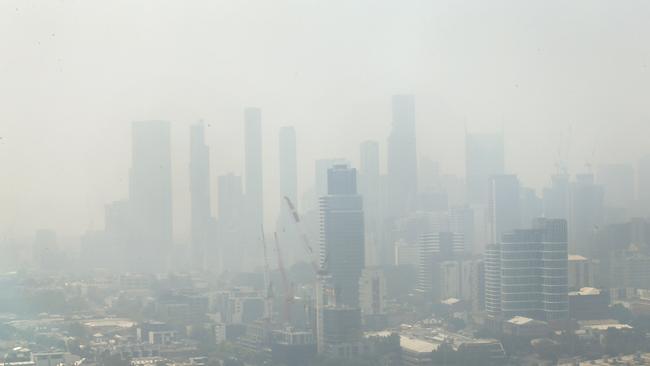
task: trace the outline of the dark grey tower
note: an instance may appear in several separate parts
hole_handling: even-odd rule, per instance
[[[387,158],[389,201],[389,208],[392,215],[400,216],[407,212],[414,206],[417,193],[417,160],[415,114],[415,106],[414,95],[395,95],[392,99],[392,129],[388,139],[388,154]]]
[[[321,212],[321,256],[322,266],[330,273],[336,293],[337,305],[359,307],[359,281],[365,263],[364,254],[364,224],[363,205],[361,196],[357,194],[356,170],[344,165],[336,165],[328,171],[328,195],[320,198]]]
[[[132,165],[130,173],[130,187],[129,196],[131,211],[132,226],[130,252],[128,256],[132,259],[131,269],[148,272],[166,271],[168,256],[172,247],[172,209],[170,123],[165,121],[139,121],[132,124]]]
[[[210,227],[212,223],[210,201],[209,147],[205,144],[204,131],[204,124],[201,122],[190,126],[190,182],[191,204],[191,229],[192,251],[192,261],[194,269],[205,269],[207,255],[210,238]]]

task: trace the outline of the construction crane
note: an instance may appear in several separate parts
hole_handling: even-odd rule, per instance
[[[295,207],[291,201],[287,196],[284,196],[284,199],[290,212],[292,218],[299,235],[302,242],[303,246],[307,253],[313,269],[315,274],[317,275],[324,271],[324,266],[319,265],[316,257],[315,252],[310,243],[309,238],[302,228],[302,223],[299,215]]]
[[[285,293],[284,308],[284,319],[287,323],[291,323],[291,305],[294,299],[293,290],[287,276],[282,257],[282,253],[278,238],[277,231],[274,235],[276,249],[277,253],[278,263],[278,268],[280,272],[283,283]]]

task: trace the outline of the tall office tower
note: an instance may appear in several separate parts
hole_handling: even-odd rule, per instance
[[[129,258],[132,258],[131,269],[143,272],[156,272],[166,270],[168,265],[168,256],[172,248],[172,209],[170,122],[165,121],[139,121],[132,124],[132,165],[130,173],[130,184],[129,197],[131,208],[132,232]]]
[[[387,169],[388,177],[388,192],[389,214],[396,216],[402,216],[414,207],[417,193],[417,160],[416,137],[415,108],[414,95],[394,95],[392,99],[392,129],[388,139]]]
[[[379,144],[375,141],[365,141],[360,146],[359,191],[363,198],[365,225],[366,255],[367,266],[374,266],[382,264],[387,256],[386,251],[388,250],[385,245],[382,214],[381,180],[379,168]]]
[[[422,293],[430,301],[439,301],[442,293],[439,281],[441,277],[441,263],[459,258],[464,251],[463,243],[464,239],[462,234],[450,232],[440,232],[434,231],[421,236],[418,242],[418,291]]]
[[[249,239],[251,245],[255,245],[261,229],[263,221],[263,179],[262,144],[261,110],[258,108],[245,108],[245,187],[246,209],[246,222],[249,226],[247,231],[250,235]]]
[[[359,303],[359,280],[365,263],[364,244],[364,219],[362,197],[357,194],[356,170],[345,165],[337,165],[328,170],[328,195],[320,198],[321,215],[321,266],[327,270],[332,278],[332,283],[336,292],[336,304],[357,307]]]
[[[501,175],[505,172],[503,134],[466,134],[465,138],[466,146],[466,159],[465,163],[467,192],[467,199],[470,204],[487,204],[489,197],[490,176]]]
[[[595,232],[603,222],[604,210],[604,191],[602,186],[595,184],[593,175],[589,174],[581,174],[576,176],[576,180],[571,184],[570,191],[569,219],[568,223],[569,227],[569,240],[570,250],[572,254],[578,254],[591,257],[592,251],[591,245],[593,241]]]
[[[218,177],[218,222],[230,225],[235,224],[239,224],[243,214],[243,210],[244,196],[241,176],[230,173]]]
[[[489,237],[492,243],[498,243],[501,239],[501,235],[505,232],[520,228],[520,185],[516,175],[497,175],[490,178],[489,184],[490,190],[489,189],[488,219]]]
[[[342,158],[331,158],[329,159],[319,159],[315,161],[315,189],[316,197],[319,198],[328,194],[328,170],[337,165],[345,165],[350,163],[346,159]]]
[[[322,310],[322,329],[321,336],[318,340],[318,352],[329,354],[333,356],[347,358],[362,355],[362,346],[363,334],[361,313],[359,308],[342,307],[337,306],[335,307],[324,307]]]
[[[568,219],[569,215],[569,193],[570,191],[569,176],[565,174],[560,174],[551,176],[551,186],[543,189],[543,209],[544,217],[548,218],[563,219]]]
[[[294,205],[298,206],[297,195],[297,166],[296,143],[296,135],[294,127],[290,126],[280,127],[279,134],[279,163],[280,185],[280,189],[281,203],[284,196],[288,197]]]
[[[241,177],[231,173],[218,177],[218,251],[218,258],[221,262],[218,268],[229,270],[241,270],[243,255],[241,251],[241,246],[243,242],[244,225],[242,221],[244,213],[244,197]]]
[[[192,253],[192,264],[195,269],[205,269],[209,243],[212,222],[210,200],[209,148],[205,143],[203,122],[190,126],[190,182],[191,204],[191,231]]]
[[[521,187],[520,192],[520,228],[531,228],[533,221],[538,218],[543,217],[543,203],[542,199],[538,197],[534,189],[526,187]]]
[[[568,260],[567,227],[566,221],[561,219],[537,219],[532,228],[504,233],[502,243],[488,247],[486,258],[486,309],[490,315],[501,315],[507,319],[516,316],[523,316],[543,320],[568,319]]]
[[[368,267],[363,270],[359,285],[360,289],[360,306],[362,314],[365,317],[372,315],[379,315],[385,313],[386,292],[386,281],[384,273],[379,267]]]
[[[598,167],[596,178],[597,183],[603,186],[604,192],[604,203],[606,207],[620,211],[622,216],[620,221],[628,219],[635,199],[634,191],[635,187],[634,176],[634,167],[622,164],[606,164]]]
[[[494,316],[500,315],[501,311],[501,248],[500,244],[490,244],[486,246],[484,257],[484,279],[485,283],[484,300],[484,304],[487,314]]]
[[[467,207],[452,207],[449,211],[449,229],[453,232],[462,234],[464,240],[463,244],[465,252],[468,254],[476,253],[477,250],[474,214],[474,209]]]

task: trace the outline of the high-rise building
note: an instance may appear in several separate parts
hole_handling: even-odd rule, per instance
[[[557,219],[537,219],[532,229],[516,230],[504,234],[502,240],[499,244],[489,246],[485,257],[486,283],[486,309],[490,315],[501,315],[507,320],[517,315],[542,320],[566,319],[568,315],[568,260],[567,225],[565,220]]]
[[[316,197],[319,198],[328,194],[328,170],[337,165],[344,165],[349,163],[346,159],[342,158],[330,158],[328,159],[319,159],[315,161],[315,189]]]
[[[402,216],[414,207],[417,193],[417,160],[416,137],[415,106],[415,100],[413,95],[394,95],[392,99],[392,129],[388,139],[387,169],[388,177],[389,211],[391,215]]]
[[[569,215],[569,190],[570,192],[569,176],[565,174],[560,174],[551,176],[551,186],[544,189],[543,192],[543,207],[544,217],[548,218],[563,219],[568,219]]]
[[[491,243],[498,243],[501,239],[501,235],[505,232],[520,228],[520,187],[518,179],[515,175],[498,175],[490,177],[489,186],[489,196],[488,213],[487,213],[490,237]]]
[[[146,272],[165,271],[168,265],[168,256],[172,248],[172,208],[171,163],[170,123],[165,121],[139,121],[132,124],[132,166],[130,172],[130,183],[129,196],[132,223],[130,253],[129,257],[132,261],[130,269]]]
[[[249,225],[248,232],[252,234],[251,239],[252,241],[259,236],[264,216],[263,203],[263,176],[261,110],[258,108],[246,108],[244,112],[245,122],[245,185],[246,209],[246,221]]]
[[[294,127],[290,126],[286,126],[279,129],[279,163],[280,189],[281,203],[283,197],[288,197],[294,205],[298,205],[297,196],[297,165],[296,142],[296,135]]]
[[[358,307],[359,303],[359,280],[365,263],[364,242],[364,219],[362,197],[357,194],[356,170],[345,165],[337,165],[328,170],[328,195],[321,197],[320,201],[321,215],[321,266],[327,270],[332,278],[332,283],[336,292],[336,304]]]
[[[383,227],[381,180],[379,166],[379,144],[375,141],[365,141],[360,146],[359,191],[363,198],[365,224],[366,256],[367,265],[374,266],[382,264],[388,256],[386,254],[387,249],[385,243],[386,242]]]
[[[604,204],[608,207],[618,209],[622,211],[625,219],[629,218],[629,214],[635,199],[635,182],[634,169],[631,165],[617,164],[605,164],[598,167],[596,178],[598,184],[602,185],[604,192]]]
[[[322,334],[322,338],[318,340],[319,344],[319,352],[327,353],[334,356],[347,358],[357,356],[362,353],[362,342],[363,336],[361,315],[359,308],[342,307],[341,306],[331,307],[322,308],[323,325]]]
[[[466,159],[465,163],[467,192],[467,199],[470,204],[479,204],[483,205],[487,204],[489,196],[490,177],[496,175],[501,175],[505,172],[503,134],[466,134],[465,138],[466,148]]]
[[[241,244],[242,246],[244,226],[242,222],[244,201],[242,182],[241,177],[231,173],[218,177],[218,248],[219,258],[221,261],[220,269],[241,270],[242,261]]]
[[[386,280],[383,271],[378,267],[366,267],[363,271],[360,281],[360,306],[363,315],[374,315],[383,314],[385,310],[386,292]]]
[[[484,300],[484,306],[487,314],[494,316],[500,315],[501,311],[501,248],[500,244],[490,244],[486,246],[484,257],[484,279],[485,283]]]
[[[530,228],[532,224],[533,220],[543,216],[543,203],[542,199],[538,197],[534,189],[526,187],[521,187],[520,190],[520,228]]]
[[[442,232],[434,231],[421,236],[418,243],[418,291],[424,294],[427,300],[432,301],[440,301],[443,293],[440,281],[442,277],[442,272],[441,264],[446,261],[450,261],[460,258],[464,251],[464,239],[462,234],[450,232]]]
[[[453,207],[449,209],[449,231],[462,234],[464,241],[463,245],[466,253],[471,254],[475,253],[477,251],[475,230],[474,209],[467,207]]]
[[[193,267],[200,270],[205,268],[213,222],[211,214],[210,199],[209,147],[205,144],[204,127],[202,122],[190,126],[190,182],[191,204],[191,227],[192,261]]]
[[[604,191],[602,186],[595,184],[593,175],[589,174],[581,174],[576,176],[576,180],[571,184],[570,191],[569,219],[568,223],[569,227],[569,243],[572,253],[591,257],[592,251],[591,245],[593,242],[595,232],[603,222],[604,210]]]
[[[568,255],[568,287],[573,291],[577,291],[584,287],[595,287],[593,264],[591,260],[585,257],[578,255]]]
[[[235,175],[232,173],[218,177],[218,222],[231,224],[240,221],[243,213],[242,209],[244,198],[242,182],[241,176]]]

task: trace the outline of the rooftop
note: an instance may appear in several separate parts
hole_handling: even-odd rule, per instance
[[[413,338],[405,336],[400,336],[400,344],[401,348],[405,349],[405,350],[417,353],[427,353],[435,351],[439,345],[432,342],[429,342],[421,339]]]

